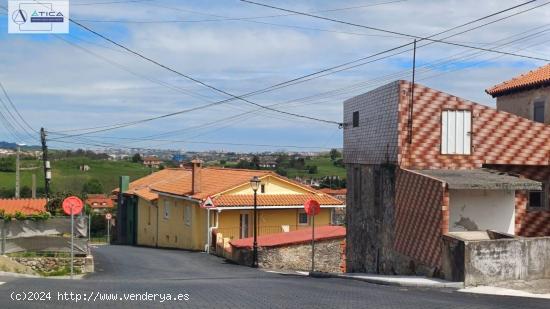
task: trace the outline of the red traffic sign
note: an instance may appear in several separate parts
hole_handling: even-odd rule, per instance
[[[69,215],[74,214],[72,215],[78,214],[82,211],[83,207],[83,203],[82,200],[75,196],[70,196],[65,199],[62,204],[63,209],[66,214]]]
[[[306,213],[310,216],[314,216],[320,213],[320,206],[319,202],[313,199],[308,199],[304,204],[304,208]]]
[[[112,214],[108,213],[105,215],[105,217],[107,220],[111,220],[112,218]]]
[[[211,197],[209,195],[206,200],[202,203],[201,207],[204,208],[215,208],[215,205]]]

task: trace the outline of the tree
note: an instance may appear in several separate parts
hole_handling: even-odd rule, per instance
[[[97,179],[91,179],[83,185],[82,193],[85,194],[100,194],[104,192],[102,183]]]
[[[252,162],[253,168],[258,169],[260,168],[260,158],[256,155],[254,155],[252,159]]]
[[[330,157],[332,161],[336,160],[337,158],[341,157],[341,153],[336,149],[331,149],[330,152]]]
[[[32,190],[29,186],[25,185],[21,187],[20,193],[20,197],[23,198],[31,198],[32,196]]]
[[[282,176],[287,176],[288,172],[283,168],[282,167],[278,167],[275,172],[279,175]]]
[[[131,159],[133,161],[131,162],[138,163],[142,162],[142,158],[140,154],[138,153],[137,153],[133,155]]]
[[[318,167],[316,165],[312,165],[307,167],[308,169],[308,173],[311,174],[316,174],[318,171]]]
[[[15,165],[16,161],[14,156],[10,156],[6,157],[0,158],[0,171],[5,172],[15,172]]]

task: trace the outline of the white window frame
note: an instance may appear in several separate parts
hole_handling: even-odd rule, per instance
[[[303,225],[301,226],[309,225],[310,221],[310,219],[306,212],[303,210],[299,210],[298,215],[298,225]],[[306,223],[304,223],[300,222],[300,218],[302,214],[305,214],[306,216]]]
[[[190,205],[185,205],[184,208],[183,213],[184,211],[184,224],[188,226],[191,226],[192,222],[192,209]]]
[[[448,155],[471,155],[472,143],[472,112],[469,110],[460,110],[444,109],[441,113],[441,154]]]
[[[170,202],[168,200],[164,200],[163,211],[164,209],[164,219],[169,219],[170,211]]]

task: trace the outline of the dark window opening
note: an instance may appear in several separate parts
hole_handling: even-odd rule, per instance
[[[358,127],[359,125],[359,113],[360,112],[356,111],[354,112],[353,113],[353,127]]]
[[[261,184],[260,191],[261,189],[261,193],[265,193],[265,184]]]
[[[298,219],[299,223],[299,224],[304,225],[308,224],[308,217],[307,213],[303,212],[300,212],[299,215]]]
[[[533,120],[536,122],[544,123],[545,106],[544,102],[535,102],[534,105],[534,115]]]
[[[543,207],[543,192],[541,191],[530,191],[529,194],[529,207],[539,208]]]

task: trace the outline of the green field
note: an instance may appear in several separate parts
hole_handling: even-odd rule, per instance
[[[338,176],[342,178],[346,178],[346,172],[345,168],[341,167],[335,166],[329,157],[314,157],[306,161],[306,165],[316,165],[318,169],[316,174],[309,174],[307,170],[299,170],[291,168],[286,169],[288,173],[287,177],[291,178],[295,178],[296,176],[310,178],[319,178],[327,176]]]
[[[82,190],[84,183],[92,179],[97,179],[102,183],[105,193],[109,193],[113,189],[118,187],[118,176],[123,175],[130,176],[131,181],[144,176],[151,172],[150,168],[144,166],[140,163],[134,163],[127,161],[92,160],[88,158],[82,157],[51,161],[52,171],[52,177],[51,186],[52,192],[73,192],[78,193]],[[23,167],[35,166],[40,168],[31,171],[27,170],[21,171],[21,187],[26,186],[31,187],[32,183],[32,173],[36,174],[37,184],[39,188],[44,186],[44,180],[41,161],[33,161],[25,160],[21,162]],[[0,172],[0,188],[15,188],[15,172]],[[91,170],[84,172],[79,170],[79,165],[88,165]]]
[[[329,156],[318,156],[305,160],[305,166],[317,166],[317,173],[310,174],[307,169],[285,168],[284,169],[287,173],[287,177],[292,179],[297,176],[305,178],[322,178],[328,176],[338,176],[341,178],[346,178],[346,172],[345,168],[339,166],[335,166]],[[237,163],[230,162],[225,164],[225,167],[236,167]],[[212,165],[220,165],[217,161],[212,163]]]

